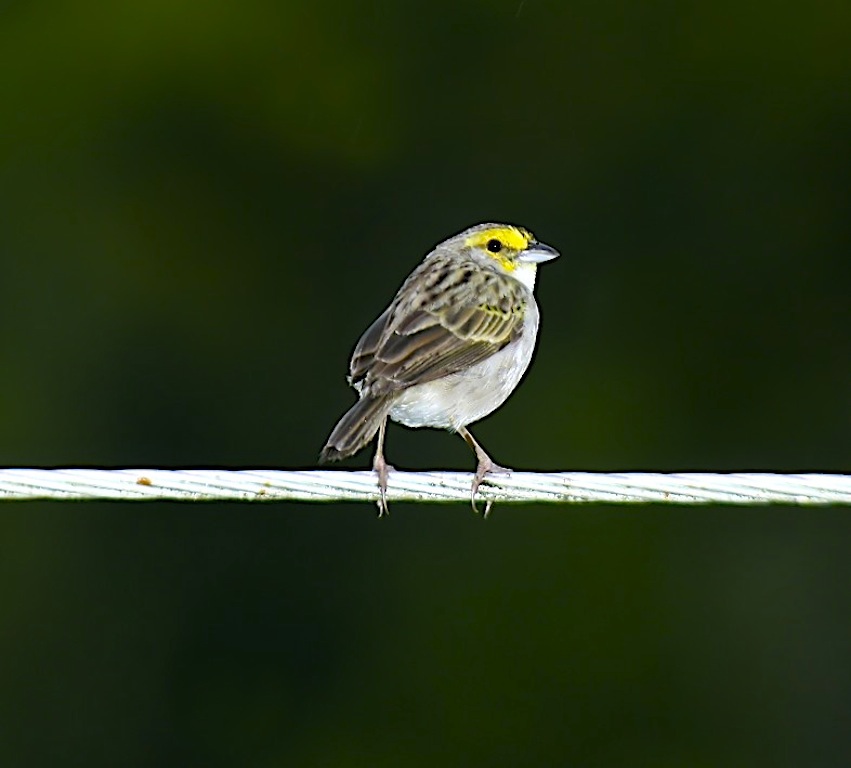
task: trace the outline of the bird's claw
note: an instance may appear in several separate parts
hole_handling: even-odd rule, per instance
[[[389,515],[389,509],[387,501],[387,488],[389,473],[394,467],[388,464],[383,458],[376,458],[373,463],[373,468],[378,477],[379,498],[376,502],[378,509],[378,514],[379,518],[385,515]]]
[[[485,482],[488,475],[510,475],[513,470],[499,465],[489,460],[486,462],[480,462],[477,468],[471,488],[471,502],[474,513],[479,514],[479,510],[476,504],[476,495],[479,488],[483,482]],[[487,518],[492,507],[493,503],[493,499],[487,499],[484,507],[483,518]]]

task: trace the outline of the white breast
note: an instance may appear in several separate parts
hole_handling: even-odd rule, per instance
[[[435,381],[411,387],[400,394],[389,413],[391,419],[410,427],[430,427],[454,430],[480,420],[501,406],[517,386],[528,368],[534,351],[539,323],[539,311],[531,294],[525,322],[519,338],[485,360],[464,371],[452,374]],[[522,279],[531,289],[534,284],[534,270],[532,270],[531,285]]]

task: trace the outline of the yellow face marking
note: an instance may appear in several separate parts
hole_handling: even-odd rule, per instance
[[[478,247],[497,261],[506,271],[513,271],[516,267],[515,257],[517,253],[527,248],[534,239],[532,233],[520,227],[507,226],[503,227],[493,227],[475,233],[466,239],[465,245],[469,247]],[[497,241],[502,247],[498,250],[494,251],[489,245],[492,241]]]
[[[534,238],[532,234],[523,228],[507,226],[491,228],[477,232],[469,237],[466,241],[467,246],[486,248],[489,241],[493,239],[500,241],[503,246],[513,251],[520,251],[525,249]]]

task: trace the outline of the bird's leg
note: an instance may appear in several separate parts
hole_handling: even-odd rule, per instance
[[[471,501],[474,512],[478,513],[475,498],[478,489],[488,474],[510,474],[512,470],[497,464],[493,461],[465,427],[460,427],[457,431],[476,454],[478,463],[471,490]],[[493,504],[492,500],[487,500],[483,516],[487,517]]]
[[[394,468],[386,462],[383,452],[383,445],[387,418],[382,419],[378,432],[377,446],[375,455],[373,461],[373,468],[378,476],[379,493],[380,495],[377,504],[380,518],[383,515],[389,515],[389,511],[386,496],[389,471]]]

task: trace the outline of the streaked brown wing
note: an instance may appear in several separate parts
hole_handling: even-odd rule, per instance
[[[354,349],[350,363],[350,378],[352,382],[357,382],[365,377],[373,364],[376,352],[381,344],[382,338],[387,329],[393,306],[392,305],[375,320],[363,334]]]
[[[406,293],[407,283],[391,306],[363,335],[353,355],[351,369],[353,381],[364,379],[372,391],[385,393],[433,380],[472,366],[494,354],[520,332],[525,314],[525,290],[519,283],[495,274],[478,272],[473,286],[466,282],[451,285],[432,302],[424,306],[415,293]]]

